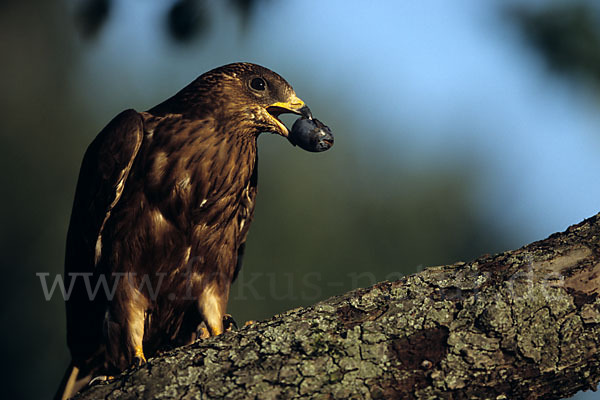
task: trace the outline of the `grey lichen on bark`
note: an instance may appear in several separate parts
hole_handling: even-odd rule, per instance
[[[599,214],[567,230],[514,251],[480,258],[471,262],[433,267],[395,282],[384,282],[323,301],[311,307],[294,309],[263,322],[167,352],[150,360],[139,369],[127,371],[111,383],[90,386],[77,399],[238,399],[293,399],[297,398],[326,399],[438,399],[557,399],[570,396],[580,390],[596,388],[600,379],[600,218]]]

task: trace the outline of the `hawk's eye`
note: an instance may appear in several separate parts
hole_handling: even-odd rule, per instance
[[[258,91],[264,91],[266,88],[266,83],[264,80],[264,79],[258,77],[253,79],[252,79],[250,83],[251,88]]]

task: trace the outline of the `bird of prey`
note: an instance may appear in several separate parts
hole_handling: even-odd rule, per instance
[[[87,149],[80,170],[67,237],[65,268],[65,286],[74,285],[66,304],[67,318],[67,340],[72,359],[56,398],[69,398],[96,376],[113,374],[143,362],[158,350],[189,343],[195,340],[199,326],[204,323],[211,336],[222,333],[230,286],[239,272],[247,234],[253,215],[257,190],[257,135],[262,132],[273,132],[287,137],[290,132],[277,116],[282,113],[294,113],[312,119],[310,110],[283,78],[269,69],[251,63],[234,63],[208,71],[169,99],[145,112],[126,110],[114,118],[98,135]]]

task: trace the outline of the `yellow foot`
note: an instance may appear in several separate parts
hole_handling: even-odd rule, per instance
[[[206,339],[210,337],[210,333],[206,326],[205,326],[203,322],[202,325],[198,327],[196,335],[197,337],[197,339]]]
[[[144,355],[142,346],[136,346],[135,349],[134,361],[134,365],[139,366],[140,366],[147,362],[147,361]]]

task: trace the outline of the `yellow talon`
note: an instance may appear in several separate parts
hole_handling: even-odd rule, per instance
[[[210,337],[210,333],[206,327],[205,326],[201,326],[199,329],[198,339],[205,339]]]
[[[143,352],[143,350],[142,346],[136,346],[135,349],[135,354],[134,358],[138,360],[137,364],[140,365],[144,364],[147,361]]]

